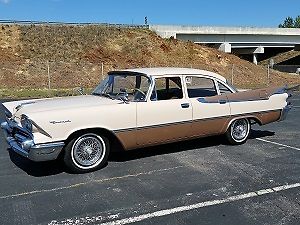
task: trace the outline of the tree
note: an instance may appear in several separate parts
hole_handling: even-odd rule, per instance
[[[292,17],[288,17],[284,20],[283,24],[279,24],[279,28],[294,28],[294,19]]]
[[[294,20],[294,28],[300,28],[300,16],[297,16]]]
[[[300,15],[299,15],[294,19],[291,17],[287,17],[281,25],[280,23],[278,27],[281,28],[300,28]]]

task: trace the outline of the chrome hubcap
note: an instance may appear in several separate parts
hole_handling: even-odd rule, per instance
[[[102,143],[97,136],[91,135],[87,135],[89,136],[84,136],[77,140],[74,146],[73,145],[73,150],[74,158],[79,165],[86,167],[91,166],[97,163],[101,158],[103,154],[103,147]]]
[[[233,125],[232,126],[232,137],[236,140],[242,140],[247,136],[248,132],[248,124],[247,120],[243,119],[239,120],[234,121]]]

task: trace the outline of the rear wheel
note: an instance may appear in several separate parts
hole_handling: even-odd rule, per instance
[[[232,144],[236,145],[245,143],[249,135],[250,131],[250,125],[251,127],[249,120],[245,118],[241,118],[243,119],[237,119],[232,122],[229,127],[226,133],[227,140]]]
[[[93,133],[87,133],[80,136],[74,138],[66,145],[65,150],[64,161],[67,167],[73,171],[77,173],[81,173],[93,171],[100,168],[104,166],[107,160],[109,153],[109,142],[107,138],[103,136]]]

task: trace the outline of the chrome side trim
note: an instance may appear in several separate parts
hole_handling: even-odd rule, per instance
[[[269,95],[271,96],[275,94],[283,94],[287,92],[287,86],[283,86],[285,87],[281,87],[279,88],[271,94]]]
[[[50,138],[51,138],[53,137],[42,128],[38,125],[32,120],[31,121],[34,127],[36,127],[39,132]]]
[[[256,98],[258,99],[253,99],[241,100],[243,99],[239,100],[226,100],[225,104],[226,103],[230,103],[245,102],[260,101],[264,100],[268,100],[270,98],[258,98],[260,99]],[[205,99],[208,97],[199,97],[201,98],[197,98],[197,101],[201,103],[217,103],[222,104],[224,100],[209,100]]]
[[[232,102],[233,101],[228,101],[227,97],[224,95],[224,99],[214,100],[209,100],[205,99],[208,97],[201,97],[197,98],[197,101],[201,103],[213,103],[224,104]]]
[[[53,143],[38,144],[31,147],[33,149],[49,148],[63,147],[65,144],[64,142],[51,142]]]
[[[114,133],[127,132],[134,131],[138,128],[132,127],[134,128],[127,128],[121,129],[113,130]]]
[[[281,109],[276,109],[274,110],[258,111],[254,112],[239,114],[235,114],[224,116],[211,117],[198,119],[181,121],[177,122],[168,123],[151,125],[140,127],[132,127],[128,128],[120,129],[113,130],[114,133],[126,132],[138,130],[142,130],[144,129],[162,127],[167,126],[184,124],[189,123],[204,121],[211,120],[227,118],[232,118],[232,120],[242,118],[246,118],[253,117],[253,114],[262,113],[275,112],[280,110]]]

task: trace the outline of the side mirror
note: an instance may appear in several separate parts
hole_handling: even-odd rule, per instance
[[[123,101],[123,103],[129,104],[128,95],[127,93],[127,95],[123,95],[119,96],[119,98],[118,99]]]

